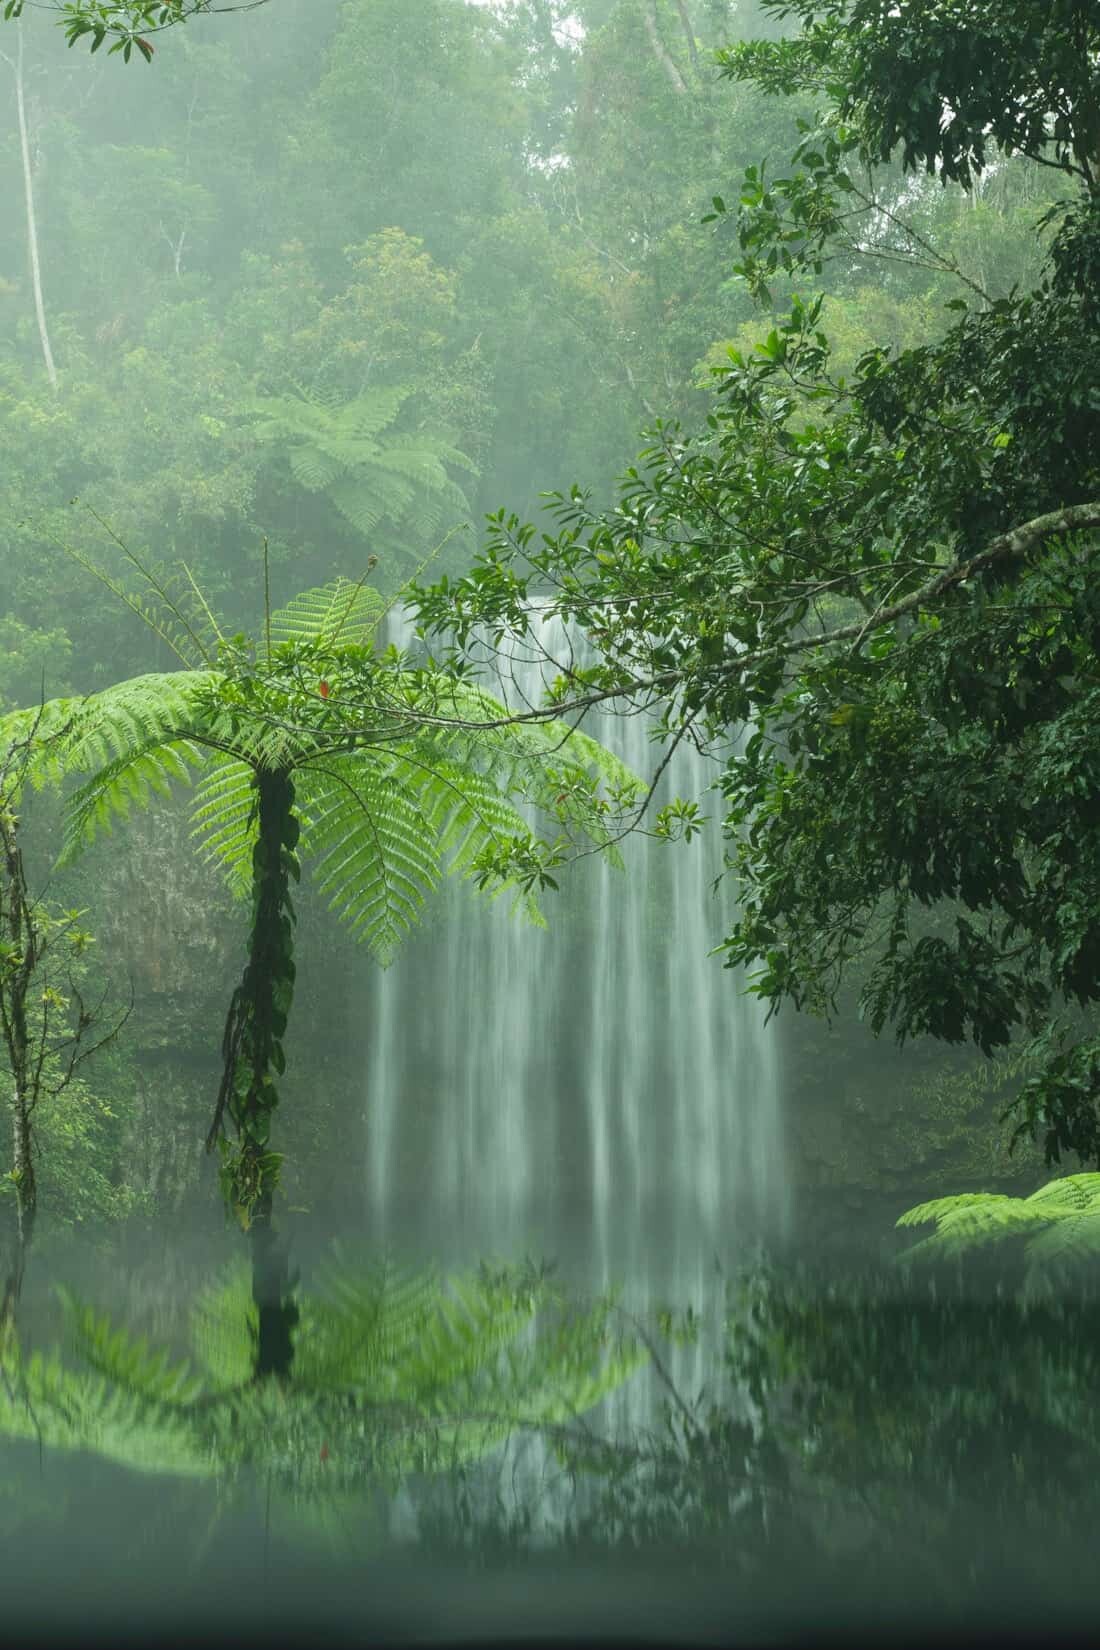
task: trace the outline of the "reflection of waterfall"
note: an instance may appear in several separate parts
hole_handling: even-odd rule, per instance
[[[723,848],[714,825],[692,843],[672,845],[636,838],[624,843],[625,874],[593,856],[565,872],[561,894],[544,897],[550,931],[534,930],[509,914],[507,895],[490,906],[463,889],[450,890],[391,970],[371,988],[366,1114],[370,1221],[379,1236],[470,1253],[531,1249],[573,1257],[586,1274],[651,1275],[655,1261],[665,1290],[716,1253],[728,1260],[731,1244],[783,1225],[784,1185],[774,1046],[759,1006],[710,952],[726,928],[734,891],[727,881],[712,895]],[[642,775],[650,774],[660,753],[641,718],[603,715],[585,724]],[[698,753],[682,745],[662,786],[666,794],[699,797],[716,771]],[[517,689],[533,701],[542,694],[538,668],[516,664]],[[550,649],[562,637],[552,620]],[[713,795],[702,811],[719,812]]]

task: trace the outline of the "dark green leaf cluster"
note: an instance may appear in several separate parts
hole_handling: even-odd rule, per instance
[[[860,961],[864,1009],[874,1028],[974,1043],[988,1055],[1024,1032],[1043,1066],[1021,1097],[1022,1128],[1043,1133],[1048,1154],[1099,1149],[1093,1043],[1076,1043],[1079,1015],[1100,1000],[1100,921],[1097,548],[1100,523],[1100,332],[1091,280],[1100,210],[1089,163],[1096,37],[1091,7],[963,4],[796,3],[803,35],[729,55],[730,72],[787,92],[814,73],[831,101],[820,133],[804,132],[797,173],[780,188],[750,169],[739,219],[747,276],[814,267],[840,227],[850,159],[880,159],[901,142],[906,165],[920,158],[965,182],[993,150],[1039,152],[1040,109],[1068,188],[1048,264],[1035,290],[967,308],[936,344],[866,352],[847,381],[834,374],[819,302],[797,300],[750,357],[731,349],[706,432],[691,439],[667,424],[622,484],[616,508],[597,512],[581,492],[551,498],[560,531],[543,537],[504,512],[491,519],[490,544],[471,575],[418,593],[424,624],[468,638],[478,626],[530,635],[536,596],[588,635],[596,661],[555,684],[555,705],[579,711],[603,702],[658,711],[664,738],[702,737],[724,751],[728,864],[740,887],[741,914],[724,951],[774,1009],[782,1000],[828,1012],[850,965]],[[900,104],[886,69],[897,61],[900,92],[919,71],[922,97]],[[998,51],[978,75],[992,30],[1011,58]],[[1054,118],[1062,100],[1076,124],[1068,136]],[[733,730],[748,721],[748,739],[730,756]],[[1036,33],[1030,58],[1020,43],[1025,24]]]

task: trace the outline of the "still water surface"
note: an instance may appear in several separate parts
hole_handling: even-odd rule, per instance
[[[614,1296],[586,1289],[577,1258],[558,1264],[383,1259],[363,1243],[302,1245],[290,1321],[294,1356],[287,1379],[255,1379],[255,1322],[247,1266],[228,1235],[222,1248],[38,1256],[4,1358],[0,1403],[0,1574],[8,1632],[68,1640],[114,1636],[375,1641],[614,1637],[651,1642],[758,1642],[878,1635],[886,1631],[1079,1632],[1095,1617],[1100,1365],[1097,1306],[1084,1291],[1024,1307],[1004,1288],[904,1282],[895,1270],[817,1272],[750,1256],[709,1256],[690,1299],[662,1298],[651,1278],[626,1280]]]

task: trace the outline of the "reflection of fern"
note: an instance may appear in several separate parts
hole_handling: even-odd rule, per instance
[[[1016,1238],[1023,1241],[1026,1266],[1025,1288],[1038,1287],[1041,1272],[1054,1275],[1100,1256],[1100,1173],[1084,1173],[1053,1180],[1026,1199],[987,1193],[962,1194],[929,1201],[904,1213],[897,1222],[899,1229],[934,1222],[937,1230],[900,1256],[903,1263],[958,1258]]]
[[[439,436],[422,431],[396,432],[390,429],[412,392],[405,386],[377,388],[341,405],[315,393],[255,398],[247,408],[256,420],[253,428],[256,439],[284,448],[293,478],[308,491],[324,492],[354,529],[367,535],[384,526],[422,544],[438,530],[447,510],[464,517],[470,512],[466,496],[448,473],[455,468],[476,475],[476,468],[468,456]]]
[[[192,1351],[200,1373],[160,1352],[63,1292],[71,1346],[83,1367],[69,1368],[58,1356],[21,1358],[16,1345],[5,1358],[0,1393],[0,1431],[68,1448],[90,1450],[126,1466],[189,1476],[232,1475],[244,1467],[261,1468],[275,1481],[308,1499],[381,1481],[393,1486],[409,1471],[433,1471],[482,1457],[518,1427],[535,1429],[573,1418],[594,1406],[643,1360],[634,1344],[612,1341],[607,1304],[563,1316],[540,1333],[536,1314],[551,1304],[543,1283],[483,1273],[443,1280],[432,1269],[407,1273],[386,1262],[354,1269],[338,1255],[321,1273],[318,1290],[302,1300],[291,1383],[254,1380],[256,1318],[246,1266],[235,1267],[199,1295],[190,1317]]]

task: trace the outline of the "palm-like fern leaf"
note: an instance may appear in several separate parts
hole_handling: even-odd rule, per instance
[[[419,919],[426,898],[438,885],[442,871],[437,845],[429,832],[419,800],[403,782],[399,763],[391,753],[371,749],[345,757],[332,756],[301,768],[299,790],[303,816],[303,836],[313,859],[315,883],[332,909],[387,967],[403,939]]]
[[[186,1362],[173,1362],[165,1350],[151,1350],[144,1338],[135,1338],[124,1329],[115,1327],[106,1315],[98,1313],[63,1286],[56,1291],[64,1310],[71,1338],[82,1361],[101,1375],[129,1391],[155,1403],[187,1408],[203,1394],[204,1384]]]
[[[124,758],[135,752],[152,748],[157,741],[167,742],[195,736],[205,724],[205,716],[199,701],[204,690],[207,694],[220,678],[210,671],[181,671],[143,675],[130,679],[83,700],[63,753],[68,772],[96,770],[117,758]]]
[[[288,642],[315,641],[330,645],[369,646],[384,608],[383,599],[361,579],[358,583],[339,577],[327,585],[303,591],[284,607],[271,614],[270,628],[273,646]]]
[[[390,428],[412,391],[408,386],[385,386],[370,391],[341,406],[315,394],[261,397],[246,408],[258,421],[253,429],[258,440],[284,444],[293,478],[309,491],[325,493],[358,533],[371,534],[384,520],[423,539],[435,530],[446,508],[468,514],[469,502],[448,471],[454,467],[476,475],[478,469],[471,459],[439,436],[426,432],[393,432]]]
[[[1026,1199],[987,1193],[964,1194],[933,1200],[908,1211],[896,1222],[899,1228],[934,1222],[937,1231],[899,1257],[902,1262],[953,1257],[1015,1237],[1026,1238],[1027,1288],[1036,1287],[1041,1271],[1100,1255],[1100,1173],[1086,1173],[1053,1180]]]
[[[60,864],[68,863],[102,831],[109,832],[116,820],[127,819],[133,806],[146,806],[152,794],[169,795],[174,783],[191,783],[192,768],[204,762],[205,754],[194,742],[187,740],[162,741],[154,738],[144,746],[103,766],[92,779],[70,797],[66,810]]]
[[[254,775],[251,765],[228,756],[210,760],[205,776],[196,788],[192,820],[192,836],[199,839],[201,857],[222,867],[230,890],[236,897],[245,898],[251,887],[252,850],[257,836]]]
[[[242,1265],[232,1265],[202,1291],[192,1306],[190,1321],[190,1339],[193,1355],[205,1373],[208,1385],[215,1391],[230,1392],[245,1388],[253,1377],[258,1319],[248,1268]]]
[[[137,1471],[204,1477],[214,1474],[217,1464],[208,1444],[185,1411],[174,1404],[157,1401],[98,1372],[66,1367],[56,1353],[45,1357],[36,1352],[25,1360],[9,1352],[4,1361],[4,1379],[0,1383],[0,1432],[10,1436],[31,1438],[51,1447],[92,1452]]]

